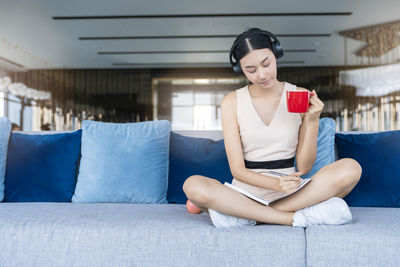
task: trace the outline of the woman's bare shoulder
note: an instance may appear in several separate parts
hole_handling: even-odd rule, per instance
[[[235,91],[228,93],[223,99],[221,105],[221,107],[229,107],[227,108],[235,107],[236,105],[237,98],[236,97],[236,91]]]

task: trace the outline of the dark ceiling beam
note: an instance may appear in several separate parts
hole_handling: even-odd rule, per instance
[[[188,54],[209,53],[229,53],[229,50],[205,50],[201,51],[101,51],[97,53],[100,55],[115,55],[122,54],[120,55],[139,54]],[[295,53],[312,52],[316,52],[316,49],[285,49],[284,52],[287,53]]]
[[[111,65],[116,66],[155,66],[153,65],[161,66],[165,66],[184,65],[182,66],[189,65],[219,65],[217,66],[227,65],[227,63],[225,62],[196,62],[192,63],[114,63]]]
[[[88,37],[80,37],[77,39],[82,40],[119,40],[140,39],[175,39],[198,38],[233,38],[237,36],[238,35],[173,35],[171,36],[110,36]],[[332,35],[330,34],[275,34],[276,37],[329,37]]]
[[[111,65],[116,66],[175,66],[198,65],[212,65],[223,66],[227,66],[229,65],[225,62],[195,62],[191,63],[114,63]],[[304,61],[278,61],[277,63],[278,65],[285,64],[303,64],[306,62]]]
[[[7,59],[3,57],[0,57],[0,62],[2,61],[7,63],[8,64],[12,65],[18,68],[24,68],[26,67],[13,61]]]
[[[154,19],[177,18],[201,18],[222,17],[220,18],[229,17],[259,17],[294,16],[348,16],[352,15],[352,12],[308,12],[306,13],[233,13],[201,14],[175,14],[151,15],[116,15],[94,16],[57,16],[51,17],[55,20],[81,20],[104,19]]]

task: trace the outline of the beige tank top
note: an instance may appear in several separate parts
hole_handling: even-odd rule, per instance
[[[289,83],[285,82],[284,89],[276,111],[269,125],[266,125],[259,116],[253,105],[248,86],[236,90],[237,98],[237,118],[246,168],[261,174],[271,176],[275,175],[265,173],[270,170],[286,174],[291,174],[295,172],[294,161],[294,157],[296,152],[298,141],[299,129],[302,122],[301,114],[297,113],[291,113],[287,112],[286,95],[286,90],[295,90],[296,86]],[[231,183],[244,187],[248,185],[235,179]],[[260,188],[249,185],[255,189]],[[250,188],[243,188],[248,190]]]

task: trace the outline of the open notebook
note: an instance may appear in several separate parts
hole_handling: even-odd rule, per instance
[[[224,186],[225,185],[236,191],[237,191],[250,198],[256,201],[265,205],[268,205],[273,202],[280,199],[292,194],[298,191],[299,190],[311,180],[310,178],[305,178],[307,179],[303,179],[296,191],[286,194],[279,196],[269,201],[260,197],[254,195],[248,192],[243,189],[231,184],[227,182],[224,183]],[[268,171],[267,173],[277,176],[284,176],[287,174],[284,174],[272,171]]]

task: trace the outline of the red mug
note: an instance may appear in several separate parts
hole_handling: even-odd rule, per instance
[[[287,106],[288,112],[295,113],[306,113],[309,106],[309,101],[310,95],[312,95],[310,91],[306,90],[287,90],[286,93]]]

